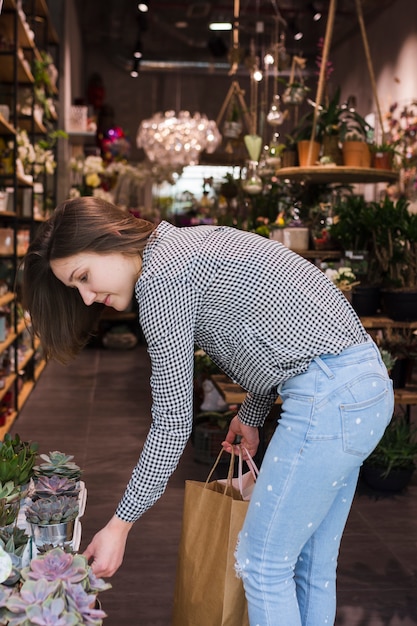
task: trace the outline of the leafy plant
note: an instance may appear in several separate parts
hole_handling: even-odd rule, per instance
[[[16,485],[24,485],[28,483],[33,474],[33,469],[38,451],[38,444],[35,442],[26,442],[21,440],[17,433],[13,439],[8,432],[0,444],[0,482],[4,483],[12,480]]]
[[[95,576],[83,555],[67,553],[60,548],[55,548],[33,559],[27,567],[22,569],[21,573],[23,584],[12,589],[0,585],[0,621],[12,626],[76,626],[82,624],[89,626],[100,626],[106,616],[105,612],[95,607],[98,593],[109,589],[111,585]]]
[[[5,483],[0,483],[0,527],[4,527],[16,521],[20,506],[21,492],[20,487],[15,485],[13,481],[9,481]]]
[[[52,496],[48,498],[42,498],[32,502],[28,506],[25,511],[26,518],[29,523],[40,525],[63,523],[73,520],[77,517],[79,511],[78,500],[76,497],[68,496]]]
[[[379,468],[384,468],[383,477],[387,477],[392,470],[397,469],[410,469],[415,467],[415,461],[417,453],[417,433],[416,429],[411,427],[405,417],[394,416],[391,422],[388,426],[382,438],[375,449],[366,461],[367,464]]]
[[[68,478],[68,479],[79,480],[82,472],[79,466],[73,462],[74,455],[68,455],[59,451],[53,451],[48,454],[41,454],[40,456],[45,462],[34,467],[34,472],[37,477],[41,475],[48,476],[57,475]]]

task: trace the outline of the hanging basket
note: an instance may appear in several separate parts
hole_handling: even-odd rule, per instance
[[[285,104],[298,105],[304,101],[309,88],[304,85],[304,78],[302,74],[302,69],[304,68],[306,60],[303,58],[295,55],[292,60],[291,70],[288,84],[282,95],[282,100]]]

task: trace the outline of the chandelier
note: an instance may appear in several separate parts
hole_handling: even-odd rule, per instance
[[[164,113],[158,112],[150,118],[142,121],[139,127],[137,135],[137,147],[143,148],[149,160],[162,165],[180,166],[195,165],[199,162],[200,153],[204,150],[208,153],[213,153],[221,142],[221,136],[215,121],[209,119],[204,115],[196,112],[192,117],[189,111],[182,111],[176,116],[174,111],[168,111]]]

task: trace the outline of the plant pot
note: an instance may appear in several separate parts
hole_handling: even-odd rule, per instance
[[[307,166],[311,166],[317,164],[321,147],[320,143],[315,141],[311,142],[310,140],[302,140],[297,143],[298,159],[300,167]]]
[[[30,524],[31,534],[35,544],[38,548],[44,545],[62,546],[67,545],[72,541],[74,535],[75,519],[67,522],[45,525]]]
[[[324,157],[329,157],[334,164],[339,166],[343,164],[343,156],[342,151],[339,145],[339,135],[324,135],[322,145],[323,146],[322,155]]]
[[[371,165],[371,154],[367,143],[360,141],[345,141],[342,146],[343,160],[344,165],[350,167],[364,167],[369,168]]]
[[[409,484],[415,468],[393,469],[386,477],[382,476],[386,468],[378,468],[364,463],[361,474],[364,481],[369,487],[378,491],[385,492],[390,492],[392,493],[401,491]]]
[[[373,156],[372,164],[375,169],[384,170],[392,170],[392,166],[393,160],[392,154],[388,152],[375,152]]]
[[[382,306],[382,310],[388,317],[395,321],[406,321],[408,322],[417,320],[417,290],[381,290]]]
[[[380,288],[375,286],[359,286],[353,288],[352,299],[352,305],[358,315],[363,317],[376,315],[380,307]]]
[[[293,167],[297,165],[297,154],[296,150],[289,150],[287,149],[283,151],[281,158],[281,164],[282,168]]]
[[[309,229],[304,227],[289,227],[283,229],[283,242],[285,246],[293,250],[308,250],[309,246]]]
[[[406,384],[409,377],[410,368],[411,364],[409,358],[398,358],[395,363],[390,372],[390,377],[393,382],[393,388],[396,389],[405,388]]]

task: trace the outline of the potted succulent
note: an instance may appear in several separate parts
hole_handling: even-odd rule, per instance
[[[60,548],[55,548],[31,560],[30,565],[22,569],[21,574],[22,584],[11,588],[0,584],[0,622],[5,624],[31,626],[76,626],[83,624],[90,626],[101,626],[107,614],[96,606],[98,594],[112,587],[102,579],[96,577],[84,556],[66,552]]]
[[[28,484],[33,474],[33,469],[38,452],[38,444],[35,442],[26,442],[21,440],[18,434],[13,437],[7,432],[2,442],[0,442],[0,482],[4,483],[9,481],[13,481],[15,485],[24,486]]]
[[[34,473],[35,477],[56,475],[70,479],[76,480],[76,481],[80,479],[82,472],[80,468],[73,460],[74,456],[65,454],[65,453],[58,451],[53,451],[48,454],[41,454],[40,457],[44,462],[34,467]]]
[[[397,146],[396,142],[391,143],[386,141],[383,141],[379,143],[374,143],[370,145],[370,147],[372,158],[372,167],[376,169],[387,170],[393,170],[394,158],[398,154]]]
[[[0,483],[0,528],[4,528],[14,523],[17,518],[20,509],[21,491],[20,487],[16,486],[14,482],[11,480],[4,483]]]
[[[60,496],[53,495],[47,498],[41,498],[35,501],[31,501],[25,509],[26,521],[30,524],[31,532],[35,545],[40,546],[47,544],[56,545],[62,545],[69,544],[73,538],[75,522],[79,512],[78,498],[74,496],[68,496],[64,495]]]
[[[80,488],[77,481],[68,478],[64,476],[62,477],[54,473],[52,476],[46,476],[40,475],[35,478],[34,483],[34,487],[30,497],[34,500],[41,498],[47,498],[53,495],[58,496],[66,495],[69,496],[77,496],[80,491]]]
[[[415,463],[417,455],[417,432],[403,416],[394,415],[382,438],[374,450],[364,463],[362,470],[362,477],[369,486],[380,491],[401,491],[408,484],[415,469]]]
[[[13,586],[20,580],[20,572],[23,566],[24,560],[26,558],[26,551],[29,541],[29,537],[24,530],[15,525],[0,529],[0,550],[3,550],[10,558],[11,571],[6,579],[2,581],[2,585]]]

